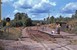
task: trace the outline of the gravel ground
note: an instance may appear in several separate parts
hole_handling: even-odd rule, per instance
[[[58,36],[59,35],[50,35],[46,33],[53,31],[51,30],[53,29],[51,29],[47,27],[46,27],[44,31],[43,30],[41,31],[37,31],[42,28],[41,26],[41,28],[39,27],[38,26],[39,29],[36,28],[38,27],[32,27],[28,27],[23,29],[22,30],[22,37],[24,37],[17,41],[9,40],[1,40],[0,41],[2,41],[3,44],[4,42],[5,47],[4,45],[5,49],[6,50],[77,50],[77,40],[76,36],[77,38],[76,34],[75,36],[72,34],[67,33],[63,32],[60,32],[62,33]],[[36,37],[33,37],[34,36]],[[55,36],[56,36],[56,37],[55,38]],[[63,37],[62,38],[62,36],[63,36]]]

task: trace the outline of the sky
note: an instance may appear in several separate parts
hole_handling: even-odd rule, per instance
[[[29,17],[33,20],[44,20],[42,19],[49,17],[47,16],[51,17],[49,16],[59,17],[61,15],[64,17],[71,17],[71,15],[75,13],[75,10],[77,10],[77,0],[2,0],[2,20],[4,18],[11,17],[9,18],[14,19],[14,15],[18,12],[23,13],[21,12],[26,13],[27,13]]]

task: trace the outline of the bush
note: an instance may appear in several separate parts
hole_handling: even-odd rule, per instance
[[[22,21],[17,21],[16,24],[17,27],[23,26],[23,25]]]
[[[6,26],[6,21],[3,21],[3,27]]]
[[[77,26],[76,26],[69,32],[77,34]]]
[[[32,26],[32,21],[29,17],[25,22],[25,25],[28,26]]]
[[[12,27],[19,27],[23,26],[23,22],[21,21],[12,21],[11,24]]]

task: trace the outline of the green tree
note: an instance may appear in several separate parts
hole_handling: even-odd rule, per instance
[[[19,13],[19,12],[15,14],[14,23],[13,21],[14,24],[12,25],[23,26],[31,26],[32,25],[32,21],[28,16],[28,14],[24,13]]]
[[[59,21],[63,21],[63,18],[60,14],[59,19]]]
[[[32,22],[31,18],[27,18],[25,22],[25,25],[28,26],[32,26]]]
[[[50,24],[50,19],[51,18],[47,17],[47,24]]]
[[[55,21],[55,19],[53,15],[51,18],[50,16],[50,23],[54,23]]]
[[[44,21],[43,23],[46,24],[46,19],[44,18],[43,22]]]
[[[77,18],[77,11],[76,9],[74,17]]]
[[[72,19],[76,19],[77,17],[77,10],[76,10],[74,15],[72,15]]]
[[[3,27],[6,26],[6,19],[4,17],[2,24],[3,22]]]
[[[77,14],[77,10],[76,9],[75,14]]]
[[[21,12],[20,14],[19,12],[15,14],[15,18],[13,19],[17,20],[15,21],[22,20],[22,17]]]

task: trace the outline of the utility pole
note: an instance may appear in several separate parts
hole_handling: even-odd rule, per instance
[[[1,0],[0,1],[0,30],[2,26],[1,14],[1,4],[2,4]]]
[[[2,4],[1,0],[0,1],[0,23],[1,21],[1,4]]]

